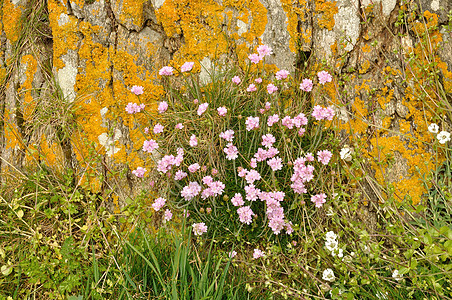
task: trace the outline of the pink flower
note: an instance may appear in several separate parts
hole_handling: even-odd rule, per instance
[[[269,110],[271,107],[271,103],[270,102],[266,102],[265,105],[265,110]]]
[[[202,103],[204,104],[200,104],[197,111],[198,116],[200,116],[206,111],[209,104],[207,103]]]
[[[178,181],[181,180],[187,176],[187,173],[183,172],[182,170],[178,170],[175,175],[174,178],[174,179]]]
[[[192,173],[193,173],[200,169],[200,165],[197,163],[193,164],[188,167],[189,172]]]
[[[233,258],[237,255],[237,252],[236,251],[232,251],[228,253],[228,257],[232,259]]]
[[[318,161],[320,162],[324,165],[327,165],[329,162],[332,156],[332,153],[328,150],[317,151]]]
[[[158,149],[159,146],[157,142],[152,139],[150,140],[145,140],[143,143],[143,148],[142,148],[144,152],[149,152],[149,153],[154,151],[154,150]]]
[[[290,116],[287,116],[283,118],[281,122],[284,127],[285,125],[288,129],[292,129],[294,125],[294,123],[292,119],[291,120]]]
[[[168,103],[165,101],[163,101],[159,103],[158,109],[159,113],[164,113],[168,108]]]
[[[130,102],[126,107],[125,109],[127,113],[132,114],[140,112],[143,108],[144,110],[145,105],[143,104],[138,105],[138,104]]]
[[[238,213],[240,222],[244,223],[248,225],[252,223],[252,218],[254,214],[250,207],[251,206],[245,206],[238,208],[237,213]]]
[[[267,90],[268,94],[271,94],[278,90],[278,88],[274,85],[270,83],[270,84],[267,85]]]
[[[212,176],[214,176],[218,174],[218,170],[214,168],[212,168],[211,172]]]
[[[194,104],[198,104],[199,102],[199,100],[198,99],[194,99],[193,102]]]
[[[164,198],[160,197],[156,199],[152,205],[152,207],[155,211],[159,211],[165,204],[166,203],[166,199]]]
[[[267,125],[270,127],[275,123],[279,121],[279,116],[276,114],[273,115],[269,117],[268,118]]]
[[[164,213],[163,219],[164,223],[170,221],[173,215],[171,211],[172,210],[166,209]]]
[[[252,184],[245,186],[246,200],[251,201],[256,201],[258,198],[260,193],[261,193],[260,189],[257,188]]]
[[[181,72],[187,72],[191,71],[194,65],[194,62],[185,62],[181,67]]]
[[[153,131],[156,134],[162,133],[164,128],[164,126],[158,123],[154,126]]]
[[[233,143],[228,143],[226,147],[222,150],[226,153],[226,159],[230,160],[234,160],[238,158],[238,151],[237,147],[232,144]]]
[[[183,188],[181,192],[181,196],[187,201],[188,201],[192,199],[197,196],[201,192],[202,188],[197,182],[190,182],[188,185]]]
[[[307,153],[305,157],[306,161],[307,161],[311,162],[315,160],[315,159],[312,153]]]
[[[193,135],[190,137],[189,144],[192,147],[194,147],[198,145],[198,143],[197,139],[195,135]]]
[[[257,162],[256,158],[252,158],[250,161],[250,164],[251,168],[256,168],[257,166]]]
[[[232,78],[232,82],[238,85],[239,84],[241,83],[241,80],[239,76],[235,76]]]
[[[146,168],[141,167],[137,167],[137,169],[132,171],[132,175],[133,174],[139,178],[142,178],[143,177],[145,172],[147,171]]]
[[[267,134],[262,136],[262,145],[268,148],[271,147],[276,140],[274,136],[271,134]]]
[[[250,117],[252,116],[248,117],[245,123],[246,125],[246,130],[249,131],[250,131],[256,128],[259,128],[259,117]]]
[[[324,118],[330,121],[332,120],[335,114],[335,112],[332,106],[328,106],[330,107],[324,108],[324,113],[323,111],[324,117]]]
[[[227,112],[227,108],[223,106],[224,107],[221,107],[217,108],[218,114],[221,116],[225,116]]]
[[[136,95],[140,95],[144,93],[144,88],[141,86],[134,85],[131,89],[131,92],[135,94]]]
[[[202,234],[207,232],[207,227],[204,222],[200,222],[202,223],[195,223],[192,225],[193,229],[193,233],[198,236],[202,235]]]
[[[319,194],[311,196],[311,200],[314,204],[315,202],[315,207],[320,208],[326,201],[326,194],[322,193],[323,194]]]
[[[313,85],[313,84],[312,80],[308,79],[303,79],[301,84],[300,85],[300,89],[306,92],[308,92],[312,91]]]
[[[298,134],[300,137],[304,135],[305,131],[306,131],[305,128],[301,128],[298,130]]]
[[[331,82],[332,80],[332,76],[326,71],[322,71],[317,74],[319,79],[319,83],[323,85],[324,84],[328,82]]]
[[[261,45],[257,47],[257,51],[261,57],[268,56],[272,54],[272,50],[269,46],[265,45]]]
[[[185,126],[181,123],[179,123],[175,125],[175,128],[177,129],[181,129]]]
[[[315,106],[314,106],[313,110],[312,115],[317,121],[318,119],[318,121],[323,119],[324,118],[323,111],[323,107],[319,106],[321,105],[317,105]]]
[[[246,180],[248,184],[253,184],[255,180],[256,181],[257,181],[261,179],[261,176],[256,170],[252,169],[249,171],[248,171],[245,177],[245,181]]]
[[[232,204],[235,206],[243,206],[244,204],[244,202],[241,194],[238,193],[237,192],[231,200]]]
[[[306,117],[303,113],[300,113],[300,114],[294,117],[293,120],[294,125],[298,128],[300,128],[300,127],[308,124],[308,119]]]
[[[222,138],[229,142],[232,142],[234,138],[234,131],[230,129],[223,132],[219,134],[220,138]]]
[[[277,72],[276,72],[275,76],[277,80],[286,79],[288,77],[289,73],[288,71],[283,69],[284,70],[281,70]]]
[[[250,54],[248,57],[252,63],[257,64],[259,63],[262,58],[262,57],[257,54],[253,53],[254,54]]]
[[[253,256],[254,259],[257,259],[261,257],[264,257],[265,253],[262,251],[258,249],[254,249]]]
[[[258,83],[262,83],[262,78],[258,77],[260,78],[255,79],[255,82]]]
[[[149,133],[149,129],[150,128],[146,127],[144,129],[145,134],[148,134]]]
[[[250,84],[248,88],[247,89],[248,92],[253,92],[257,90],[256,86],[254,84]]]
[[[271,168],[274,171],[281,170],[283,165],[282,164],[282,159],[278,157],[274,157],[267,161],[267,163]]]
[[[159,70],[159,75],[166,76],[168,76],[173,75],[173,71],[174,71],[173,67],[167,66],[165,66]]]

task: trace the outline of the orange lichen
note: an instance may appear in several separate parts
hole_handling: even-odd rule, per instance
[[[305,47],[310,46],[311,40],[311,30],[299,31],[298,24],[299,21],[302,22],[306,21],[307,16],[310,12],[307,8],[307,4],[305,0],[299,0],[295,1],[289,0],[282,0],[281,2],[283,10],[284,10],[288,19],[287,30],[291,37],[289,46],[292,52],[297,52],[301,48]],[[298,44],[302,41],[302,45]]]
[[[22,26],[22,19],[21,21],[22,15],[23,7],[14,4],[9,0],[4,0],[3,4],[2,13],[1,19],[3,24],[3,29],[5,33],[7,39],[13,43],[17,41],[19,37]]]
[[[337,1],[317,0],[315,2],[315,12],[318,16],[317,17],[318,24],[320,28],[325,28],[329,30],[332,30],[335,24],[334,15],[338,12]]]
[[[36,106],[36,101],[33,99],[32,92],[33,87],[32,84],[35,74],[37,70],[37,60],[31,55],[29,54],[22,57],[21,61],[21,65],[26,65],[26,69],[24,75],[26,80],[20,86],[18,90],[19,94],[23,99],[21,106],[22,113],[24,120],[29,121]]]

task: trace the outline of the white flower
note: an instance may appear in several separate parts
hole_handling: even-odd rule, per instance
[[[392,274],[392,276],[395,280],[399,281],[402,280],[403,276],[400,274],[398,273],[400,272],[396,269],[395,269]]]
[[[433,123],[428,126],[428,131],[432,133],[438,133],[439,127],[437,124]]]
[[[331,252],[335,251],[338,247],[338,242],[335,240],[334,240],[330,239],[332,240],[327,240],[325,243],[325,247]]]
[[[450,133],[446,131],[441,131],[441,132],[437,134],[437,138],[439,142],[439,143],[443,144],[451,140],[450,135]]]
[[[329,268],[328,268],[324,270],[323,273],[322,279],[327,281],[331,282],[335,281],[335,276],[333,270]]]
[[[336,240],[337,236],[333,231],[330,231],[326,233],[325,238],[327,240]]]
[[[345,160],[346,161],[351,161],[352,157],[352,153],[353,153],[352,149],[350,148],[346,145],[341,149],[340,154],[341,159]]]

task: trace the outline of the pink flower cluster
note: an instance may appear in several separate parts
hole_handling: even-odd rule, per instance
[[[161,101],[163,102],[159,102],[159,104],[158,109],[159,113],[164,113],[168,108],[168,103],[165,101]]]
[[[181,72],[187,72],[191,71],[194,65],[194,62],[185,62],[181,67]]]
[[[300,85],[300,89],[306,92],[308,92],[312,91],[313,85],[313,84],[312,80],[308,79],[303,79],[301,84]]]
[[[277,91],[279,89],[276,86],[270,83],[270,84],[267,85],[267,90],[268,94],[271,94]]]
[[[125,109],[127,113],[131,114],[138,113],[145,108],[145,105],[143,104],[138,105],[138,104],[130,102],[131,103],[128,103]]]
[[[324,165],[327,165],[332,157],[332,153],[328,150],[317,151],[318,161],[320,162]]]
[[[207,227],[204,222],[200,222],[202,223],[196,223],[192,224],[193,230],[194,235],[201,236],[199,235],[203,235],[202,234],[207,232]]]
[[[259,128],[259,117],[251,117],[251,116],[247,118],[245,123],[246,125],[246,130],[249,131],[250,131],[256,128]]]
[[[294,173],[291,178],[292,183],[291,186],[295,193],[302,194],[307,192],[305,187],[305,183],[311,181],[314,177],[313,173],[315,169],[312,165],[305,165],[306,161],[310,161],[312,157],[307,158],[303,158],[299,157],[301,158],[297,158],[293,164]]]
[[[238,158],[238,152],[239,154],[237,147],[233,145],[233,143],[229,142],[223,150],[226,154],[226,159],[230,160],[234,160]]]
[[[169,76],[173,75],[174,68],[169,66],[166,66],[162,67],[159,71],[159,75],[165,76]]]
[[[255,215],[251,209],[250,206],[243,206],[239,208],[238,207],[237,214],[238,212],[240,222],[244,223],[248,225],[252,223],[252,217]]]
[[[201,195],[202,199],[205,199],[209,197],[214,197],[219,196],[223,194],[225,188],[225,184],[220,181],[214,181],[212,177],[210,176],[206,176],[202,179],[203,183],[204,184],[208,187],[203,190]]]
[[[199,195],[200,191],[201,193],[202,187],[196,182],[190,182],[187,186],[183,187],[182,191],[181,192],[181,196],[187,201],[188,201]]]
[[[197,111],[198,116],[201,116],[207,109],[209,104],[207,103],[202,103],[204,104],[200,104]]]
[[[234,83],[237,84],[237,85],[241,83],[241,80],[239,76],[235,76],[230,80]]]
[[[131,92],[136,95],[140,95],[144,93],[144,88],[141,86],[134,85],[131,89]]]
[[[223,132],[219,134],[220,138],[222,138],[229,142],[232,142],[234,138],[234,131],[230,129]]]
[[[178,148],[177,151],[177,156],[171,155],[166,155],[161,159],[157,162],[157,170],[165,174],[174,166],[179,167],[183,160],[184,151],[182,148]]]
[[[279,80],[286,79],[290,73],[286,70],[282,69],[284,70],[281,70],[277,72],[276,72],[275,76],[277,80]]]
[[[147,171],[146,168],[141,167],[137,167],[137,169],[132,171],[132,174],[138,177],[138,178],[142,178],[143,177],[145,172]]]
[[[248,57],[252,63],[256,64],[260,62],[265,56],[268,56],[272,54],[272,50],[269,46],[265,45],[262,45],[257,48],[257,54],[255,53],[249,55]]]
[[[311,196],[311,200],[314,204],[315,202],[315,207],[320,208],[326,201],[326,194],[322,193],[323,194],[319,194]]]
[[[155,200],[153,204],[152,203],[152,207],[155,211],[159,211],[165,204],[167,199],[160,197],[156,199]]]
[[[285,228],[287,234],[291,234],[293,231],[291,223],[285,221],[284,209],[280,203],[284,200],[285,194],[284,192],[261,192],[259,196],[260,200],[266,202],[266,208],[267,206],[266,214],[269,221],[269,226],[272,230],[274,234],[278,235],[281,231],[281,230]]]
[[[318,75],[319,83],[323,85],[324,84],[332,81],[332,76],[326,71],[322,71],[317,74]]]
[[[146,140],[143,142],[143,146],[142,150],[145,152],[149,152],[150,153],[157,149],[158,149],[159,145],[158,144],[155,140],[151,139],[152,140]]]
[[[333,118],[335,114],[333,107],[326,107],[326,108],[319,106],[321,105],[315,105],[313,109],[312,116],[317,120],[323,120],[325,119],[331,121]]]

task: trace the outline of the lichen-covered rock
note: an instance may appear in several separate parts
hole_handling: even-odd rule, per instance
[[[451,26],[448,14],[452,7],[449,0],[421,0],[406,4],[393,0],[217,0],[110,0],[48,0],[40,18],[31,18],[30,1],[4,0],[2,4],[0,46],[0,77],[2,85],[0,92],[5,123],[1,129],[1,156],[18,168],[38,157],[27,154],[39,149],[54,164],[72,165],[82,184],[87,184],[95,191],[103,189],[110,180],[118,180],[106,170],[120,170],[125,173],[123,185],[132,186],[130,172],[138,166],[150,164],[150,160],[140,150],[144,139],[136,125],[146,120],[132,118],[124,109],[128,102],[141,102],[152,112],[156,102],[163,94],[163,88],[158,83],[158,70],[166,64],[178,68],[186,61],[193,61],[202,83],[207,81],[214,59],[234,59],[242,69],[248,64],[248,53],[261,44],[269,44],[275,53],[266,61],[272,65],[272,70],[287,69],[299,80],[298,76],[309,76],[324,68],[344,80],[325,85],[320,92],[314,91],[314,101],[338,105],[339,125],[350,141],[361,145],[375,179],[380,183],[391,182],[402,196],[408,194],[417,201],[424,190],[417,172],[426,172],[432,165],[431,149],[425,146],[433,140],[426,130],[427,122],[433,121],[434,112],[422,106],[442,101],[438,97],[452,97],[452,45]],[[42,97],[57,94],[62,107],[75,107],[72,122],[77,124],[77,130],[65,135],[61,123],[51,125],[54,135],[36,136],[30,124],[40,107],[46,107]],[[433,75],[445,93],[438,96],[427,81]],[[134,84],[145,88],[145,95],[138,98],[129,91]],[[32,37],[23,20],[39,22],[30,27],[38,29]],[[29,38],[39,37],[38,43],[21,44],[25,35]],[[91,162],[85,159],[91,155],[97,156]],[[102,181],[92,174],[103,174]],[[47,94],[39,92],[45,87]],[[6,172],[4,163],[1,172]]]

